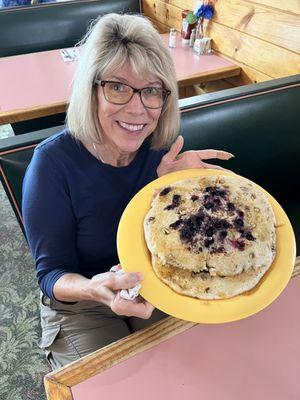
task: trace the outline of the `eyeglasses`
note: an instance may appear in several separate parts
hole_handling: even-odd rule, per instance
[[[141,89],[137,89],[130,86],[121,82],[114,81],[96,80],[95,83],[99,85],[103,88],[105,99],[109,102],[113,104],[119,105],[123,105],[129,102],[132,98],[135,93],[138,93],[140,97],[142,103],[146,108],[155,109],[161,108],[164,104],[171,92],[171,91],[163,88],[157,87],[146,87]]]

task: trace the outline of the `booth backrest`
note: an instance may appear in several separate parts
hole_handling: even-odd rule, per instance
[[[5,9],[0,9],[0,57],[64,48],[74,46],[82,37],[93,20],[95,20],[98,16],[112,12],[122,13],[127,12],[136,13],[140,13],[140,0],[78,0],[74,1],[46,3],[38,5]]]
[[[181,132],[185,139],[185,149],[198,149],[211,148],[227,150],[234,154],[235,158],[222,164],[227,168],[254,181],[270,192],[284,208],[291,221],[295,231],[298,249],[297,254],[300,254],[300,195],[299,174],[300,142],[299,128],[300,124],[300,74],[292,77],[283,78],[263,83],[250,85],[206,95],[180,100],[181,118]],[[21,210],[21,190],[23,177],[32,155],[35,145],[45,138],[63,128],[56,127],[2,140],[0,144],[0,156],[1,178],[13,208],[22,228]]]

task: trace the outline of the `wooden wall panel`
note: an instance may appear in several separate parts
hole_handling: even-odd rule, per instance
[[[260,6],[247,1],[235,0],[227,0],[225,1],[215,1],[215,11],[214,22],[221,24],[239,31],[264,40],[271,43],[296,52],[300,53],[300,16],[283,12],[279,10],[271,9],[265,6]]]
[[[276,8],[280,10],[300,15],[300,4],[299,0],[259,0],[257,1],[249,1],[249,3],[259,3],[259,4],[268,6],[271,8]]]
[[[143,4],[142,9],[144,14],[151,18],[152,20],[156,20],[161,23],[169,27],[175,27],[179,32],[181,27],[181,9],[177,7],[171,5],[166,2],[157,0],[147,0],[142,3]]]
[[[213,39],[213,48],[219,52],[229,56],[234,60],[236,60],[252,67],[274,78],[277,78],[295,74],[300,71],[300,58],[298,54],[249,35],[242,34],[236,30],[220,24],[211,24],[207,34]]]
[[[209,22],[207,31],[213,40],[213,50],[225,57],[232,60],[241,66],[243,70],[241,76],[230,79],[219,83],[220,88],[230,85],[236,85],[247,84],[300,73],[300,0],[212,0],[215,8],[215,14],[213,20]],[[183,9],[193,9],[195,1],[187,0],[142,0],[143,12],[151,18],[161,32],[166,32],[173,26],[180,32],[181,26],[181,13]],[[218,84],[211,83],[205,87],[217,88]]]

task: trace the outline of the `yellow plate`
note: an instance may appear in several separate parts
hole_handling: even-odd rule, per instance
[[[158,189],[175,181],[192,177],[212,175],[235,175],[234,173],[205,169],[190,169],[169,174],[153,181],[140,190],[132,199],[124,211],[119,224],[117,238],[117,245],[120,262],[124,270],[130,272],[138,271],[143,273],[144,277],[142,284],[141,295],[154,306],[168,314],[184,320],[201,323],[223,323],[238,320],[253,315],[267,306],[282,292],[291,277],[296,255],[296,248],[295,237],[289,219],[279,204],[272,196],[259,186],[266,194],[274,211],[277,223],[276,232],[276,257],[271,267],[259,284],[249,292],[228,299],[216,300],[201,300],[178,294],[157,278],[152,268],[150,255],[144,237],[143,224],[144,218],[150,207],[154,192]]]

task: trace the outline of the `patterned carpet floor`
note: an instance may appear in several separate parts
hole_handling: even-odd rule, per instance
[[[2,186],[0,182],[0,266],[1,270],[0,279],[0,400],[46,400],[43,382],[43,376],[50,371],[43,354],[38,348],[37,343],[40,334],[39,321],[39,291],[34,274],[34,265],[26,242],[8,201]]]

